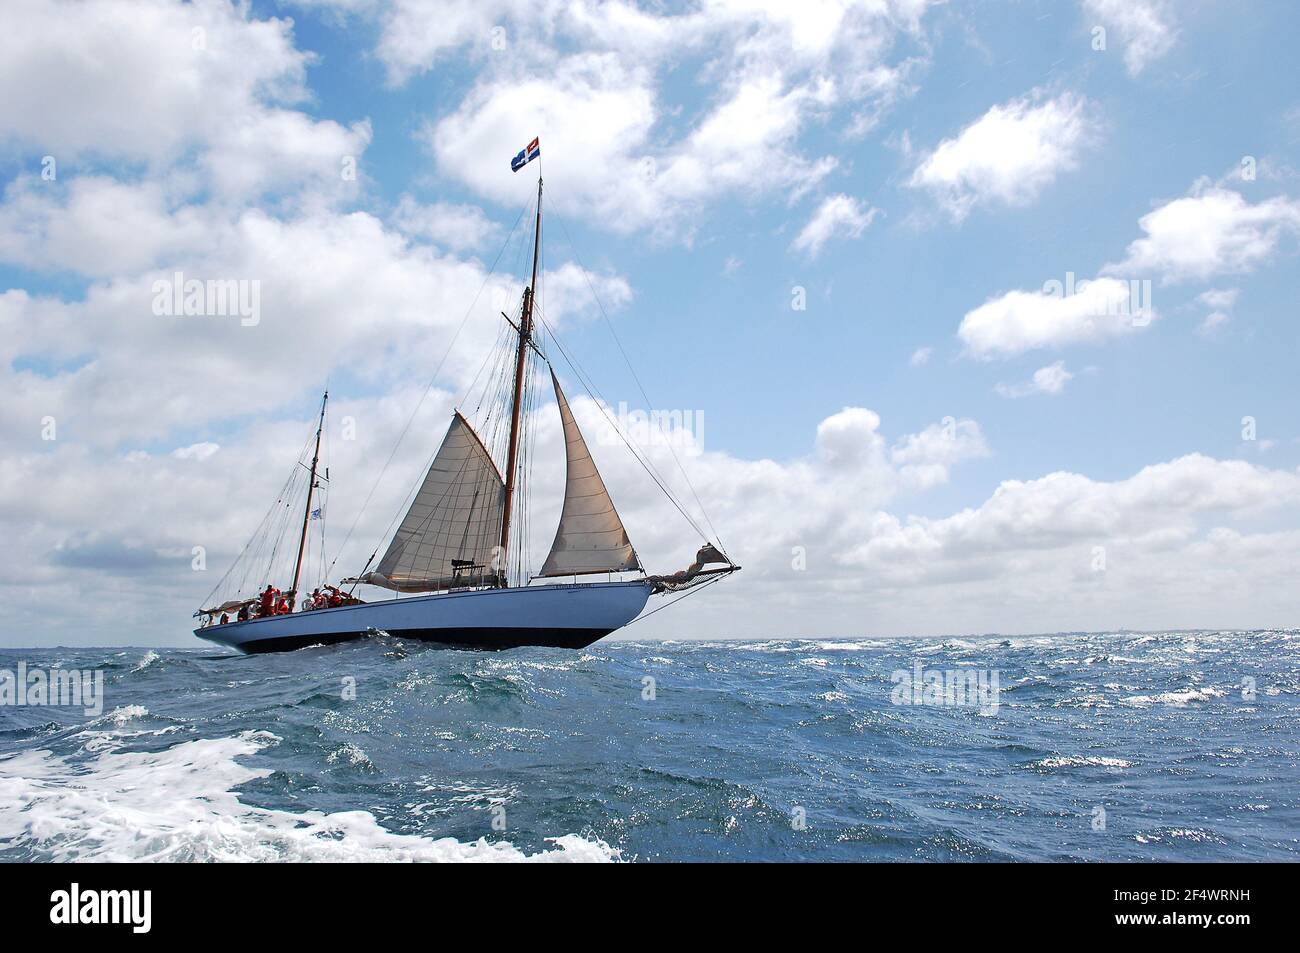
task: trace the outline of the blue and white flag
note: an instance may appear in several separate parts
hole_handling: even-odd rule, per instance
[[[317,520],[322,518],[322,512],[321,508],[316,508],[311,511],[310,518],[313,520]]]
[[[533,159],[540,156],[539,138],[535,138],[511,160],[511,165],[512,171],[518,171]]]

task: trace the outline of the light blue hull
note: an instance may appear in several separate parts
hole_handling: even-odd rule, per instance
[[[476,590],[389,599],[357,605],[287,614],[195,629],[197,637],[249,653],[288,650],[305,646],[346,641],[381,631],[400,637],[473,648],[500,649],[525,645],[582,648],[637,618],[651,594],[651,585],[641,580]]]

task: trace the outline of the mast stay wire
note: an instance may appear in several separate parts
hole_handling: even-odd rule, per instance
[[[248,552],[256,546],[257,551],[254,555],[259,556],[270,533],[273,517],[278,517],[278,510],[284,503],[294,483],[299,465],[311,441],[310,435],[301,449],[296,462],[275,500],[268,508],[266,513],[235,559],[203,601],[210,602],[216,594],[231,578],[236,568],[240,566]],[[239,587],[235,590],[235,594],[241,592],[246,583],[249,570],[254,560],[250,559],[249,563],[245,564]]]
[[[556,215],[567,240],[604,322],[614,341],[646,404],[647,413],[653,405],[632,364],[591,280],[590,273],[583,262],[570,235],[563,217]],[[725,553],[726,549],[700,497],[672,445],[671,441],[666,441],[670,453],[713,535],[719,548]],[[692,520],[692,526],[698,530]]]
[[[625,445],[655,483],[683,517],[691,528],[703,538],[707,539],[708,535],[688,512],[666,484],[651,461],[630,440],[608,410],[608,402],[599,391],[589,377],[565,347],[543,315],[540,320],[566,362],[573,371],[579,382],[597,405]]]

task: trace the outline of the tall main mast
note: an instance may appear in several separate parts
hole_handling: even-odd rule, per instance
[[[539,172],[533,261],[531,283],[525,288],[519,327],[505,486],[504,509],[498,557],[504,562],[502,569],[503,576],[509,572],[509,534],[516,478],[516,468],[520,417],[526,357],[531,338],[533,308],[537,278],[540,241],[542,198],[542,178]]]
[[[290,591],[296,599],[311,511],[313,492],[316,485],[317,468],[319,460],[320,444],[328,395],[327,390],[323,397],[322,404],[315,441],[315,449],[310,469],[309,484],[302,528],[292,584]]]

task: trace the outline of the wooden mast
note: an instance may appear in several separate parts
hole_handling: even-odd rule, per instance
[[[503,564],[501,568],[503,584],[508,585],[509,558],[509,537],[512,508],[515,488],[519,425],[526,358],[531,336],[533,306],[537,279],[540,239],[542,196],[542,178],[539,170],[534,249],[531,283],[524,291],[518,338],[505,488],[503,520],[498,555]]]
[[[316,475],[319,458],[320,444],[326,405],[328,398],[328,391],[326,391],[323,398],[315,441],[315,449],[310,469],[309,484],[305,511],[292,585],[290,591],[292,598],[296,601],[297,591],[304,554],[312,503],[313,491],[316,485]]]

